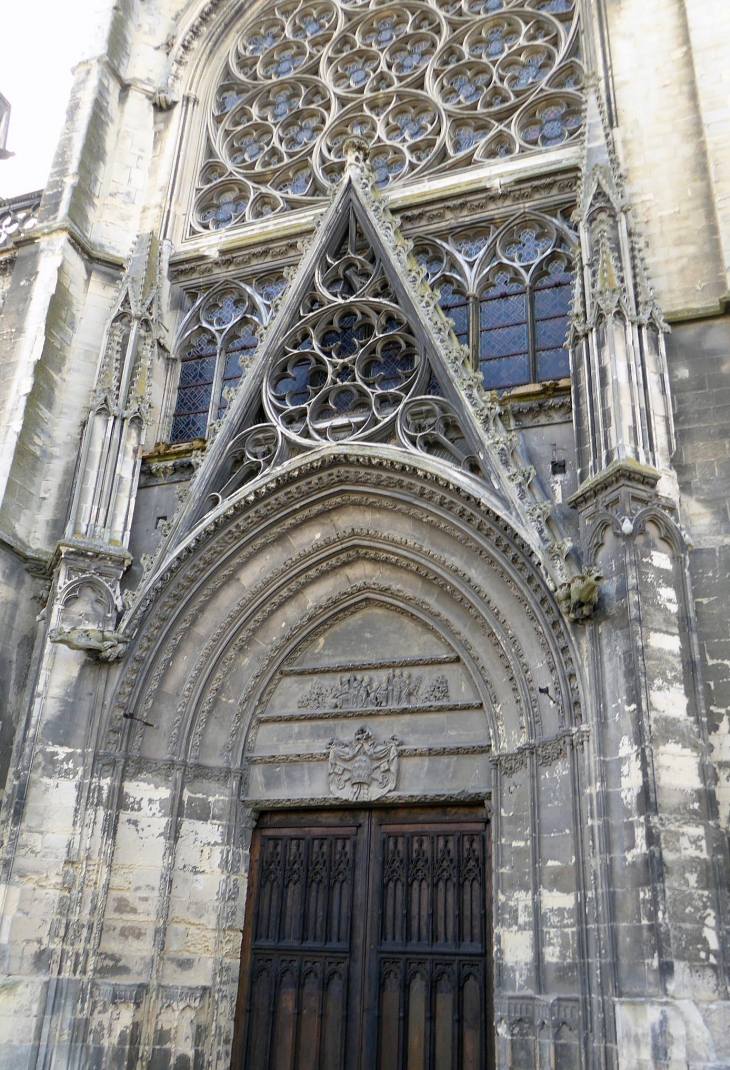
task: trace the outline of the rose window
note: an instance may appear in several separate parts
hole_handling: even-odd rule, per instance
[[[210,111],[206,159],[200,169],[193,215],[193,230],[217,230],[307,205],[324,196],[344,172],[343,143],[352,135],[365,139],[380,186],[462,169],[520,153],[555,148],[575,138],[582,127],[582,74],[578,53],[578,27],[574,0],[408,0],[391,6],[381,0],[294,0],[271,4],[241,34],[231,50]]]

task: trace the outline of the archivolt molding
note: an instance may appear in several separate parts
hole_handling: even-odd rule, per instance
[[[128,624],[128,633],[139,628],[139,638],[129,655],[117,697],[116,712],[110,727],[110,744],[119,739],[123,713],[134,708],[139,718],[147,721],[154,693],[183,636],[207,600],[257,551],[306,519],[347,504],[395,510],[448,532],[500,573],[545,647],[554,674],[558,663],[565,673],[565,685],[553,674],[553,687],[565,698],[568,723],[580,723],[580,697],[571,644],[553,600],[536,571],[533,554],[505,522],[458,488],[423,484],[423,474],[401,464],[397,473],[387,463],[380,471],[360,457],[355,462],[331,459],[323,473],[321,464],[308,462],[299,473],[299,479],[273,480],[264,501],[254,493],[190,542],[148,591],[144,606],[139,606]],[[357,488],[343,486],[341,464],[357,467]],[[232,625],[238,609],[218,629],[210,644],[215,647]],[[185,703],[189,702],[199,683],[192,673],[186,685]],[[139,701],[134,697],[150,662],[153,667]],[[141,746],[141,725],[134,725],[132,750]],[[253,531],[258,535],[245,546],[246,535]],[[429,552],[419,548],[419,555],[430,561]],[[187,599],[190,599],[181,619],[178,614]],[[311,498],[320,499],[313,505],[305,506]],[[477,598],[489,597],[483,591]]]
[[[245,531],[266,520],[273,507],[285,520],[287,504],[298,505],[302,499],[297,483],[313,483],[312,489],[323,490],[340,478],[331,470],[341,468],[357,471],[357,485],[365,487],[400,488],[439,511],[443,508],[463,519],[508,558],[514,554],[539,569],[539,561],[532,548],[512,524],[497,511],[497,505],[463,485],[465,481],[458,471],[443,473],[427,461],[386,448],[350,450],[345,446],[336,451],[327,448],[295,461],[281,470],[269,473],[260,481],[250,485],[208,515],[168,558],[163,557],[141,587],[135,602],[125,615],[122,626],[125,633],[132,634],[151,604],[176,575],[185,569],[185,586],[190,587],[209,560],[204,550],[227,528],[225,549],[238,542]],[[195,576],[186,565],[193,556],[197,558]],[[275,494],[276,505],[265,505]],[[222,551],[217,550],[210,562]]]
[[[472,601],[457,593],[443,576],[423,567],[417,560],[406,560],[395,548],[415,554],[416,546],[405,541],[379,537],[380,550],[362,546],[365,540],[373,541],[371,531],[355,530],[317,545],[315,554],[308,550],[285,563],[242,599],[221,624],[206,645],[188,679],[173,723],[168,748],[170,758],[178,752],[184,718],[192,711],[196,721],[190,744],[190,757],[196,760],[205,725],[214,701],[238,654],[269,616],[310,583],[336,568],[363,560],[382,561],[419,575],[445,589],[467,608],[475,622],[495,648],[511,685],[517,708],[529,709],[534,720],[529,736],[539,733],[539,711],[536,691],[529,668],[514,631],[483,590],[470,582],[468,576],[434,553],[427,555],[446,572],[450,571],[482,601],[496,620],[487,623]],[[324,615],[326,625],[332,624],[331,611],[344,601],[349,603],[356,586],[316,607],[299,622],[294,639],[289,633],[272,647],[264,663],[251,678],[239,702],[227,746],[222,757],[230,765],[238,727],[260,679],[291,654],[291,648],[314,636],[306,629]],[[445,636],[457,634],[444,615],[400,590],[385,586],[382,590],[368,581],[361,585],[362,591],[381,594],[418,611],[419,617],[439,621]],[[488,674],[475,649],[466,637],[458,635],[459,641],[479,668],[480,678],[488,689],[493,718],[498,699],[488,683]],[[278,581],[297,572],[299,565],[309,562],[313,555],[318,559],[274,596],[272,592]],[[246,608],[262,606],[243,631],[230,641]],[[218,660],[218,668],[204,692],[198,684],[207,667]],[[256,710],[264,708],[276,683],[272,682],[256,702]],[[560,687],[554,663],[551,658],[551,676],[556,687]],[[148,692],[144,710],[151,709],[153,694]],[[510,662],[510,653],[518,659],[519,670]],[[518,682],[526,681],[527,694],[521,692]],[[354,538],[358,548],[347,548]],[[521,729],[524,734],[528,727],[523,723]]]

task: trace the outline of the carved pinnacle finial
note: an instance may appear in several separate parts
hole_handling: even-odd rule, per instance
[[[343,151],[348,165],[356,165],[360,166],[367,165],[368,161],[369,146],[366,140],[356,135],[352,135],[345,140],[343,146]]]
[[[375,192],[373,188],[377,180],[377,176],[369,160],[370,146],[363,138],[354,135],[347,138],[342,146],[346,162],[345,177],[350,177],[361,189],[370,193]]]

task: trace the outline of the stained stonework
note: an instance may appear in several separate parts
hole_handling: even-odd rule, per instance
[[[0,1070],[268,1070],[246,1064],[246,957],[257,938],[247,893],[267,830],[359,822],[358,844],[381,822],[468,813],[490,851],[488,870],[469,877],[488,940],[469,982],[484,1050],[496,1070],[717,1070],[730,1066],[730,743],[728,600],[728,190],[730,112],[720,90],[730,20],[719,0],[520,0],[265,4],[251,9],[235,0],[126,0],[109,6],[97,58],[77,67],[69,115],[47,190],[0,206],[0,784]],[[423,999],[444,997],[448,963],[442,971],[412,967]],[[266,1014],[285,1051],[290,988]],[[473,1070],[427,1037],[436,1066]],[[430,887],[427,852],[419,845],[413,880]],[[442,844],[444,883],[457,871]],[[403,1033],[398,1068],[410,1070]]]

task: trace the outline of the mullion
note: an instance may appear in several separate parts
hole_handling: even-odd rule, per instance
[[[537,345],[536,326],[534,302],[534,290],[532,286],[528,286],[526,292],[527,329],[528,345],[529,375],[528,383],[533,383],[537,382]]]

